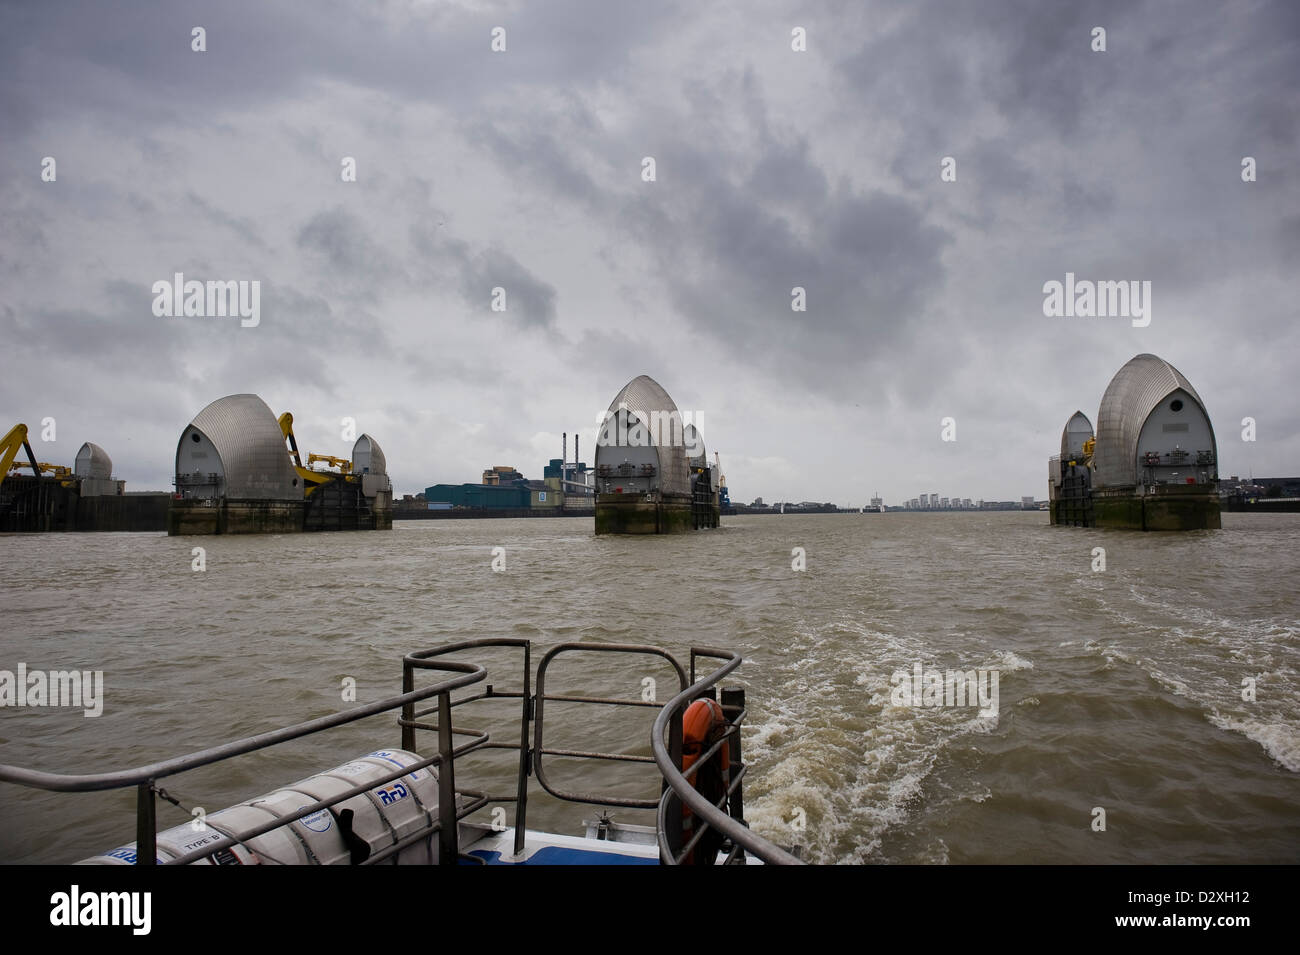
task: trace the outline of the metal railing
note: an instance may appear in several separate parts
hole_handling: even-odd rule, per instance
[[[716,684],[740,665],[742,659],[733,652],[703,648],[691,649],[690,681],[680,663],[668,651],[645,645],[565,643],[548,650],[537,667],[535,696],[531,691],[531,641],[511,638],[485,638],[407,654],[403,659],[403,683],[401,695],[295,725],[128,770],[88,775],[64,775],[0,764],[0,781],[56,792],[81,792],[136,788],[136,864],[157,864],[156,798],[171,799],[157,784],[160,780],[400,708],[401,749],[417,753],[416,730],[438,733],[437,753],[249,829],[233,833],[204,820],[221,838],[163,863],[174,866],[198,861],[428,767],[437,767],[439,794],[437,816],[419,829],[360,860],[364,865],[382,862],[409,846],[438,833],[440,864],[483,861],[459,853],[459,821],[494,802],[515,802],[514,853],[521,854],[525,842],[529,776],[535,771],[540,785],[554,797],[573,802],[656,810],[661,862],[676,865],[690,857],[708,831],[720,833],[730,846],[725,863],[743,863],[746,850],[769,864],[800,864],[796,857],[750,832],[744,821],[740,727],[745,715],[744,690],[722,689],[722,708],[728,724],[718,740],[682,773],[682,716],[688,703],[712,694]],[[650,700],[545,693],[546,671],[560,655],[587,652],[633,654],[663,658],[678,676],[679,692],[666,704]],[[660,708],[651,733],[651,756],[545,747],[544,720],[546,702]],[[664,791],[659,799],[637,799],[614,794],[567,791],[546,777],[544,756],[654,763],[663,777]],[[517,788],[513,794],[496,794],[456,787],[455,758],[480,749],[518,750]],[[451,653],[495,647],[522,649],[522,689],[503,692],[489,683],[480,692],[453,700],[451,692],[485,681],[488,670],[476,663],[436,659]],[[486,731],[454,728],[453,708],[488,699],[518,699],[521,705],[518,743],[492,740]],[[697,791],[691,780],[727,745],[732,769],[722,798],[714,803]],[[457,674],[422,689],[414,688],[417,669]],[[706,677],[696,681],[696,660],[709,657],[726,661]],[[691,839],[685,840],[683,806],[690,810],[695,827]],[[416,705],[435,696],[437,705],[420,710]],[[457,747],[455,737],[470,737]],[[423,719],[436,714],[434,724]]]
[[[567,643],[554,647],[545,654],[537,667],[535,696],[530,694],[531,643],[522,639],[504,638],[467,641],[407,655],[403,662],[403,691],[413,690],[415,669],[428,667],[432,658],[455,652],[488,647],[516,647],[523,650],[522,691],[503,691],[490,684],[478,694],[449,701],[448,709],[486,699],[521,699],[519,743],[490,741],[484,733],[481,747],[519,751],[517,789],[514,795],[484,795],[488,802],[515,802],[514,854],[522,853],[525,843],[529,776],[535,774],[544,790],[557,798],[571,802],[628,808],[655,809],[659,799],[640,799],[607,793],[571,791],[560,787],[547,777],[544,756],[552,757],[654,763],[653,756],[547,747],[545,743],[545,709],[547,703],[577,703],[597,705],[661,708],[664,704],[652,701],[565,694],[546,694],[547,671],[561,655],[588,652],[633,654],[660,657],[673,667],[681,689],[687,688],[686,672],[677,660],[663,649],[642,645]],[[439,711],[437,724],[420,721],[435,710],[416,710],[413,704],[404,707],[399,722],[402,727],[402,749],[416,751],[415,730],[423,730],[452,735],[481,735],[476,730],[456,729]],[[680,720],[675,751],[680,762]],[[440,775],[440,785],[450,785],[441,779],[449,773],[445,768]]]
[[[562,749],[546,749],[544,745],[544,710],[546,702],[571,702],[601,705],[660,708],[664,705],[652,700],[611,698],[545,694],[545,675],[547,669],[561,654],[579,652],[597,652],[635,654],[661,657],[671,665],[678,677],[680,690],[687,687],[686,674],[680,663],[664,650],[643,645],[573,643],[564,643],[553,648],[545,654],[538,668],[535,737],[534,741],[536,774],[540,784],[552,795],[569,801],[629,808],[655,808],[657,799],[638,799],[607,794],[568,791],[557,788],[546,777],[543,762],[544,755],[565,757],[653,763],[653,757]],[[675,751],[680,761],[680,733]]]
[[[743,662],[736,652],[705,648],[691,648],[691,684],[664,706],[651,729],[654,758],[665,780],[666,789],[658,804],[657,828],[661,862],[677,866],[691,857],[708,831],[718,831],[731,845],[724,864],[743,863],[743,851],[750,852],[767,864],[803,864],[798,858],[753,833],[743,821],[743,780],[747,770],[740,758],[740,727],[746,714],[743,691],[723,691],[722,709],[728,725],[708,750],[701,753],[690,768],[683,773],[680,754],[683,714],[691,703],[706,696],[724,678]],[[729,747],[731,770],[722,797],[715,803],[699,792],[690,779],[712,760],[718,758],[724,744]],[[727,661],[706,677],[696,681],[696,661],[700,656]],[[691,810],[696,824],[691,838],[685,841],[681,806]]]
[[[423,689],[269,732],[133,769],[106,773],[82,775],[57,774],[0,764],[0,781],[56,792],[91,792],[135,787],[137,791],[136,820],[137,865],[154,865],[157,861],[156,800],[159,780],[278,744],[311,735],[437,696],[439,709],[450,725],[450,691],[484,680],[487,670],[475,664],[446,661],[426,667],[462,674]],[[366,859],[366,865],[382,861],[401,849],[437,831],[440,837],[440,864],[457,863],[458,821],[491,801],[481,794],[462,792],[476,799],[458,808],[455,792],[449,794],[441,782],[444,776],[454,778],[451,768],[455,757],[485,744],[486,735],[456,750],[450,743],[450,737],[440,738],[439,753],[377,778],[248,830],[222,834],[222,838],[164,863],[171,865],[187,864],[253,838],[429,766],[445,766],[447,771],[439,773],[440,793],[437,820]]]
[[[415,710],[415,700],[403,706],[399,721],[402,731],[402,749],[416,752],[415,733],[418,728],[439,733],[439,752],[452,751],[451,741],[455,735],[469,735],[480,741],[475,748],[519,750],[519,764],[515,795],[473,793],[483,800],[476,809],[493,802],[512,802],[517,803],[514,848],[515,855],[523,851],[526,825],[527,801],[527,778],[531,771],[531,754],[528,748],[528,725],[534,703],[530,690],[531,641],[514,638],[486,638],[455,643],[442,647],[408,654],[403,660],[403,693],[409,696],[414,690],[415,669],[445,669],[452,661],[431,662],[433,658],[460,651],[490,647],[515,647],[523,650],[522,691],[500,691],[488,683],[482,692],[453,701],[449,695],[440,695],[437,709]],[[491,741],[488,734],[470,730],[456,730],[452,724],[451,714],[454,707],[468,704],[485,699],[521,699],[521,741],[517,744]],[[449,760],[439,773],[440,807],[445,798],[442,791],[455,792],[454,763]],[[421,722],[421,718],[436,712],[439,722],[432,724]]]

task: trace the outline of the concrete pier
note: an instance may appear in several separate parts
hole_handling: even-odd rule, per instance
[[[1098,488],[1093,490],[1092,505],[1095,515],[1095,526],[1147,531],[1177,531],[1221,528],[1220,502],[1215,487],[1206,485],[1155,485],[1148,486]]]
[[[0,486],[0,531],[13,532],[161,532],[166,529],[170,494],[165,492],[128,494],[93,494],[83,497],[78,486],[65,487],[58,479],[46,477],[36,478],[10,474]]]
[[[1126,363],[1112,379],[1103,396],[1095,436],[1088,418],[1078,411],[1069,419],[1062,434],[1060,454],[1048,460],[1051,523],[1150,531],[1216,529],[1221,527],[1216,444],[1213,428],[1200,396],[1182,373],[1158,356],[1141,353]]]
[[[181,434],[176,453],[176,494],[168,515],[167,530],[170,535],[272,533],[294,533],[308,531],[392,529],[392,494],[382,450],[371,436],[363,433],[353,446],[351,459],[308,454],[306,467],[292,430],[292,415],[287,413],[278,418],[257,395],[243,394],[221,397],[204,408]],[[309,467],[315,460],[326,460],[335,470],[317,470]]]
[[[644,374],[632,380],[618,392],[602,419],[597,438],[596,465],[595,534],[668,534],[719,526],[721,510],[716,470],[709,467],[704,441],[693,421],[687,421],[663,387]]]
[[[597,495],[595,514],[595,534],[659,534],[688,532],[694,529],[691,498],[683,495],[665,495],[647,500],[648,495],[611,493]]]
[[[167,514],[167,533],[172,536],[258,533],[298,533],[304,529],[305,503],[300,501],[237,500],[221,499],[174,500]]]

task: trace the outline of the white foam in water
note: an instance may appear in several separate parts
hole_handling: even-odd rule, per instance
[[[809,861],[846,863],[878,861],[883,837],[891,829],[908,822],[944,749],[967,734],[987,734],[998,727],[998,715],[980,716],[972,708],[899,706],[893,702],[891,676],[899,669],[910,673],[917,662],[926,668],[999,670],[1003,691],[1007,674],[1034,668],[1033,661],[1004,648],[985,653],[982,659],[959,660],[949,651],[938,652],[919,636],[888,634],[851,621],[838,620],[829,630],[849,630],[859,651],[841,662],[856,672],[854,680],[862,695],[845,697],[843,686],[811,685],[808,678],[818,673],[803,660],[790,660],[783,668],[784,683],[767,697],[775,710],[746,734],[746,759],[755,766],[754,778],[761,781],[747,800],[747,815],[755,831],[780,844],[803,844]],[[792,642],[792,647],[817,647],[820,634],[800,632]],[[941,843],[924,852],[928,861],[947,861],[947,847]],[[800,833],[790,825],[802,809],[807,827]],[[987,787],[965,795],[979,802],[988,797]],[[860,768],[853,777],[844,777],[844,766],[856,763]],[[828,721],[826,706],[836,708]]]
[[[949,854],[948,847],[942,839],[936,839],[932,844],[927,847],[921,860],[922,864],[947,865],[949,862]]]
[[[1300,773],[1300,713],[1297,709],[1297,672],[1276,657],[1291,658],[1300,628],[1268,619],[1232,620],[1215,611],[1190,605],[1176,606],[1146,594],[1135,585],[1128,589],[1136,604],[1158,611],[1160,616],[1179,620],[1181,625],[1139,619],[1120,607],[1105,607],[1121,623],[1120,633],[1129,634],[1142,646],[1142,653],[1091,640],[1083,645],[1086,652],[1102,654],[1110,668],[1117,660],[1140,668],[1165,689],[1202,707],[1206,720],[1218,728],[1240,734],[1261,746],[1270,759],[1290,772]],[[1240,678],[1251,677],[1272,690],[1249,704],[1242,700],[1243,713],[1221,712],[1224,701],[1240,697]]]
[[[1009,650],[996,650],[993,655],[992,660],[984,665],[984,669],[997,669],[1003,672],[1013,672],[1026,669],[1033,669],[1033,662]]]
[[[1268,723],[1257,720],[1232,718],[1216,714],[1209,716],[1210,722],[1223,729],[1241,733],[1251,740],[1259,744],[1276,763],[1293,773],[1300,773],[1300,727],[1284,723]]]

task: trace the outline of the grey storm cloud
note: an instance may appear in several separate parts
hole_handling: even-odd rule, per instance
[[[526,327],[551,328],[556,322],[556,289],[533,274],[509,253],[497,248],[489,248],[475,253],[459,242],[448,247],[460,265],[460,290],[467,303],[475,310],[489,310],[496,288],[504,293],[504,317]]]
[[[214,206],[202,197],[190,192],[187,197],[197,211],[215,225],[229,230],[249,245],[261,249],[265,248],[266,244],[258,233],[256,223],[250,218],[233,216],[224,210]]]
[[[343,209],[336,208],[314,214],[298,231],[296,240],[298,247],[319,257],[331,274],[372,281],[381,280],[391,274],[393,259],[372,240],[363,222],[356,216]]]
[[[477,122],[466,128],[470,140],[491,151],[498,161],[521,173],[564,198],[585,201],[599,198],[599,189],[589,174],[581,168],[572,146],[544,129],[507,129],[504,123],[492,124]],[[590,122],[590,117],[584,115],[580,122]]]
[[[324,80],[354,84],[400,97],[468,106],[500,89],[500,85],[594,84],[625,70],[630,50],[671,34],[678,8],[676,4],[607,4],[568,0],[517,9],[505,3],[473,8],[459,5],[386,3],[368,7],[335,0],[308,4],[270,4],[249,0],[213,4],[204,0],[155,0],[130,4],[81,3],[9,4],[0,9],[0,72],[8,93],[0,101],[0,126],[15,131],[29,130],[49,109],[144,116],[155,122],[184,124],[187,114],[241,110],[273,96],[291,97]],[[489,29],[504,21],[515,36],[508,60],[493,59],[488,47]],[[207,52],[201,60],[191,55],[190,34],[196,25],[206,30]]]
[[[173,428],[220,394],[253,390],[298,414],[373,413],[393,431],[377,434],[406,487],[471,479],[486,464],[513,458],[532,477],[533,437],[584,423],[628,379],[649,372],[691,407],[724,406],[734,396],[779,395],[828,412],[808,425],[797,466],[770,436],[767,408],[707,424],[709,447],[773,470],[728,476],[738,492],[773,497],[796,469],[819,475],[808,497],[912,496],[923,474],[951,474],[943,493],[975,497],[1041,492],[1042,459],[1075,406],[1091,414],[1109,376],[1136,352],[1155,351],[1190,376],[1215,415],[1261,418],[1256,468],[1293,473],[1300,450],[1300,414],[1289,400],[1296,332],[1292,273],[1299,254],[1300,4],[1106,0],[791,4],[430,3],[86,2],[0,4],[0,331],[27,359],[0,383],[0,413],[40,418],[52,404],[106,447],[145,440],[120,420],[147,420],[166,446],[123,466],[132,479],[167,487]],[[1152,280],[1155,305],[1151,328],[1044,318],[1041,287],[1071,271],[1088,278]],[[187,278],[261,279],[260,326],[151,315],[150,284],[183,269]],[[937,447],[937,415],[959,412],[962,433],[989,439],[977,456]],[[863,408],[889,412],[878,428],[845,432],[838,423]],[[51,374],[76,379],[82,400],[43,389]],[[500,380],[529,397],[523,410],[499,401]],[[340,156],[357,156],[358,182],[339,182]],[[808,27],[808,52],[790,51],[792,26]],[[42,157],[58,157],[58,182],[40,180]],[[506,28],[508,52],[491,53],[489,30]],[[943,156],[956,157],[958,182],[939,181]],[[207,53],[190,50],[191,28],[207,29]],[[1244,156],[1257,160],[1258,182],[1241,182]],[[1106,53],[1089,49],[1094,27],[1107,29]],[[493,288],[506,289],[507,312],[490,312]],[[656,158],[656,182],[641,181],[642,157]],[[806,289],[807,312],[791,311],[793,287]]]

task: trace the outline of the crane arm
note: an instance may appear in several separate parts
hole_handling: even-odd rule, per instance
[[[346,475],[351,473],[352,462],[347,459],[334,456],[314,453],[310,453],[308,457],[308,462],[309,466],[319,462],[324,463],[331,467],[335,467],[339,468],[341,473]]]
[[[28,429],[26,425],[21,423],[14,426],[0,441],[0,481],[8,474],[20,448],[25,450],[34,475],[39,475],[43,469],[37,461],[28,440]]]
[[[317,487],[334,479],[341,473],[346,476],[351,471],[351,461],[326,455],[308,454],[308,465],[322,460],[340,468],[340,472],[315,471],[303,465],[302,459],[293,430],[293,416],[289,411],[279,415],[278,422],[281,431],[287,442],[291,460],[296,473],[303,482],[305,496],[309,496]]]
[[[293,417],[291,413],[285,412],[279,416],[278,423],[283,436],[287,440],[290,450],[290,454],[296,468],[302,469],[302,461],[292,427]]]

